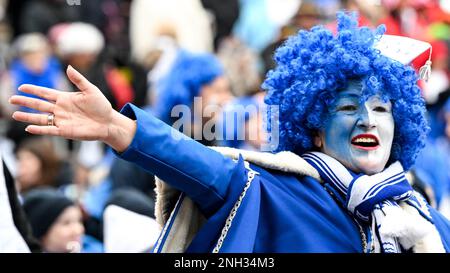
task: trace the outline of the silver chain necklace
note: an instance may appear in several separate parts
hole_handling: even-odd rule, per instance
[[[215,247],[212,252],[217,254],[220,250],[230,228],[233,220],[236,215],[237,211],[241,204],[243,199],[245,196],[247,191],[250,186],[252,181],[253,181],[255,175],[260,173],[258,173],[250,169],[249,170],[247,178],[247,181],[243,191],[240,195],[237,201],[234,205],[228,217],[227,217],[225,225],[222,230],[221,234]]]

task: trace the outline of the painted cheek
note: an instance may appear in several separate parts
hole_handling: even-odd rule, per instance
[[[349,144],[351,133],[353,129],[355,122],[355,117],[348,115],[343,115],[335,114],[326,124],[324,129],[326,146],[334,154],[343,156],[348,153]]]
[[[388,117],[385,119],[383,119],[381,124],[382,128],[380,131],[380,137],[384,143],[386,147],[390,149],[391,146],[393,141],[395,128],[395,125],[392,117]]]

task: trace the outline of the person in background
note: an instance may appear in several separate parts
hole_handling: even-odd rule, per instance
[[[42,188],[30,191],[24,197],[23,207],[31,225],[34,236],[39,239],[43,252],[56,253],[100,252],[101,252],[101,243],[97,242],[91,238],[86,240],[84,233],[84,228],[82,220],[82,213],[79,207],[68,198],[61,193],[54,189],[48,188]]]
[[[61,70],[60,62],[53,55],[47,39],[45,36],[39,33],[28,33],[17,37],[12,46],[12,60],[7,72],[1,75],[0,84],[0,111],[2,116],[7,116],[18,108],[8,106],[7,99],[8,95],[15,94],[28,95],[18,91],[18,87],[27,82],[32,82],[50,88],[61,88],[68,91],[69,84]],[[6,136],[12,140],[16,147],[22,141],[30,136],[23,131],[23,125],[14,121],[7,119],[7,125]],[[19,110],[37,113],[40,111],[25,107],[20,107]]]
[[[131,85],[124,75],[118,70],[113,63],[105,60],[103,52],[105,45],[105,40],[102,33],[94,26],[86,23],[78,22],[54,26],[51,32],[56,53],[64,64],[69,64],[86,74],[88,78],[102,88],[102,91],[115,109],[119,109],[129,102],[134,102],[134,91]]]
[[[230,83],[232,93],[236,96],[250,96],[256,93],[260,90],[260,85],[263,77],[262,72],[263,72],[260,65],[260,55],[247,46],[235,36],[230,36],[225,38],[224,38],[220,44],[216,54],[223,65],[227,77]]]
[[[22,95],[26,95],[17,90],[19,86],[27,82],[32,82],[50,88],[59,88],[66,89],[68,85],[64,75],[61,71],[61,67],[59,61],[52,55],[49,43],[47,39],[43,34],[37,33],[28,33],[17,37],[12,46],[12,53],[13,58],[7,74],[2,75],[0,87],[2,115],[7,115],[16,109],[7,106],[7,99],[9,95],[17,92]],[[30,111],[34,111],[29,108],[21,108],[21,110]]]
[[[429,7],[433,1],[431,0],[381,0],[381,6],[385,9],[382,18],[379,18],[379,23],[385,24],[387,28],[387,34],[407,36],[425,40],[428,40],[427,26],[432,18],[429,13]]]
[[[140,66],[141,71],[137,73],[135,79],[139,79],[142,72],[147,75],[146,89],[145,95],[142,89],[143,84],[137,85],[138,81],[133,82],[136,89],[136,102],[142,101],[144,97],[148,106],[154,104],[157,96],[155,88],[156,84],[161,77],[165,76],[172,65],[180,48],[197,53],[213,52],[213,44],[212,21],[209,14],[202,5],[201,0],[171,0],[167,1],[149,0],[134,0],[130,2],[129,13],[129,34],[131,51],[129,53],[131,57],[130,62],[130,68]]]
[[[43,137],[31,137],[20,144],[17,148],[16,154],[17,156],[17,173],[16,171],[17,186],[20,193],[23,194],[34,188],[45,186],[57,188],[72,183],[73,177],[73,171],[70,164],[66,161],[59,157],[55,150],[55,148],[51,139]]]
[[[202,54],[189,52],[185,50],[179,50],[176,58],[170,69],[164,77],[162,77],[155,88],[156,94],[154,103],[150,109],[157,117],[171,125],[180,117],[175,117],[181,113],[172,114],[172,111],[175,106],[180,105],[186,106],[191,109],[191,113],[202,118],[193,120],[191,124],[185,124],[192,127],[182,129],[190,136],[197,136],[199,132],[202,134],[203,127],[208,121],[212,121],[216,119],[221,106],[224,106],[232,97],[229,82],[224,73],[223,67],[219,60],[212,54]],[[213,113],[208,117],[203,114],[207,107],[218,107],[218,111]],[[195,98],[201,98],[201,103],[198,107],[194,107]],[[209,141],[202,136],[201,142],[208,143]]]
[[[157,40],[161,35],[162,29],[166,28],[170,28],[180,47],[187,50],[200,53],[213,51],[213,37],[212,28],[209,17],[200,0],[170,0],[166,1],[154,0],[132,0],[130,8],[130,41],[132,58],[136,61],[146,66],[147,60],[157,44]]]
[[[234,99],[226,105],[220,123],[221,124],[219,128],[223,129],[223,141],[219,141],[219,145],[229,147],[247,150],[256,151],[263,150],[263,145],[268,143],[268,135],[264,128],[263,124],[265,108],[264,100],[265,92],[260,92],[250,96],[242,97],[238,97]]]

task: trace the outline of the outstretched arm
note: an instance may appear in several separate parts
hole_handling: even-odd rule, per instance
[[[20,87],[21,91],[42,97],[48,101],[22,96],[13,96],[10,100],[11,104],[21,105],[44,112],[40,114],[20,112],[15,112],[12,117],[19,121],[31,123],[25,130],[33,134],[60,136],[66,138],[78,140],[100,140],[112,147],[120,157],[135,163],[187,194],[202,207],[205,212],[214,210],[218,207],[226,196],[229,183],[236,166],[233,161],[189,138],[185,137],[181,138],[181,134],[160,120],[129,104],[122,110],[123,114],[114,110],[98,88],[93,85],[74,69],[70,67],[66,71],[70,80],[79,88],[80,92],[63,92],[51,89],[30,85],[24,85]],[[55,118],[53,126],[48,125],[48,113],[53,113]]]

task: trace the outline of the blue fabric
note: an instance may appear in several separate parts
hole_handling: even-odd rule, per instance
[[[102,219],[103,212],[107,201],[111,193],[112,189],[111,180],[108,178],[106,178],[97,185],[90,187],[86,192],[83,200],[83,204],[88,213],[92,216],[98,219]]]
[[[14,87],[16,91],[20,85],[25,84],[31,84],[38,85],[43,87],[52,88],[56,88],[57,81],[61,75],[61,68],[60,64],[57,59],[52,57],[48,59],[48,61],[44,69],[41,73],[35,73],[29,70],[23,63],[20,59],[14,60],[11,65],[10,71],[14,81]],[[37,96],[26,93],[17,90],[17,94],[20,95],[37,98]],[[24,107],[20,107],[21,111],[32,112],[38,112],[30,108]]]
[[[245,185],[247,178],[242,158],[240,158],[230,180],[233,187],[228,187],[228,197],[223,204],[208,220],[208,221],[198,233],[187,250],[187,252],[194,252],[198,253],[207,252],[211,252],[215,246],[225,222],[231,210],[242,191]],[[246,236],[246,234],[243,230],[242,236],[251,240],[251,237]],[[236,248],[234,252],[239,252]],[[241,239],[241,244],[243,243]]]
[[[83,200],[83,204],[90,215],[98,219],[102,219],[103,212],[107,201],[110,196],[113,189],[111,178],[108,176],[101,181],[99,183],[89,187],[85,194],[85,196]],[[114,151],[108,147],[102,160],[96,168],[104,168],[109,170],[112,164],[114,157]]]
[[[446,137],[445,132],[446,123],[445,119],[445,115],[450,113],[450,98],[448,98],[444,104],[430,105],[427,110],[428,114],[429,123],[431,130],[428,136],[429,140],[432,142],[441,137]]]
[[[254,179],[235,217],[220,252],[362,252],[362,245],[360,233],[355,221],[333,198],[318,181],[310,177],[298,177],[283,172],[269,171],[251,164],[250,168],[260,173]],[[178,134],[169,126],[132,105],[127,104],[121,112],[127,116],[137,120],[137,132],[132,142],[126,151],[117,155],[122,158],[134,162],[148,171],[157,175],[172,186],[186,193],[205,213],[207,220],[188,248],[186,252],[211,252],[217,241],[231,208],[242,191],[247,180],[247,171],[241,158],[237,163],[202,145],[191,139],[175,140],[171,134]],[[436,212],[433,217],[441,234],[446,239],[446,245],[450,244],[450,223]]]
[[[332,198],[317,181],[309,177],[298,178],[279,172],[269,172],[256,166],[250,166],[256,171],[260,172],[251,186],[235,219],[223,248],[222,252],[299,252],[362,252],[362,245],[361,238],[355,223],[348,215]],[[247,241],[248,236],[240,236],[241,230],[246,230],[252,224],[257,226],[256,233],[251,237],[254,242],[252,248],[244,248],[245,244],[238,241]]]
[[[367,199],[362,203],[355,208],[356,215],[363,215],[367,219],[368,219],[375,206],[383,201],[388,200],[402,200],[410,197],[412,193],[412,188],[404,176],[404,174],[400,175],[402,176],[397,176],[389,178],[388,185],[385,184],[383,188],[375,195]],[[371,190],[376,190],[376,188]]]
[[[448,152],[441,142],[430,140],[428,140],[427,145],[422,151],[416,161],[415,167],[414,168],[422,180],[432,188],[436,199],[437,205],[439,207],[443,197],[450,193],[450,168],[449,170],[450,158]]]
[[[450,253],[450,221],[437,211],[433,208],[429,206],[429,208],[430,214],[434,222],[434,224],[439,232],[441,236],[443,245],[447,253]]]
[[[102,243],[98,240],[93,237],[88,235],[84,235],[82,239],[82,247],[81,252],[84,253],[103,253],[104,251],[104,247]]]
[[[191,198],[198,203],[202,212],[208,215],[219,208],[224,201],[233,170],[236,168],[236,164],[231,160],[212,150],[206,148],[201,144],[183,135],[183,134],[131,104],[127,104],[121,111],[125,115],[137,120],[137,128],[136,135],[129,147],[119,156],[123,159],[134,162],[152,174],[157,174],[159,178],[165,181],[170,181],[172,186],[186,193]],[[205,172],[206,168],[210,171]]]

